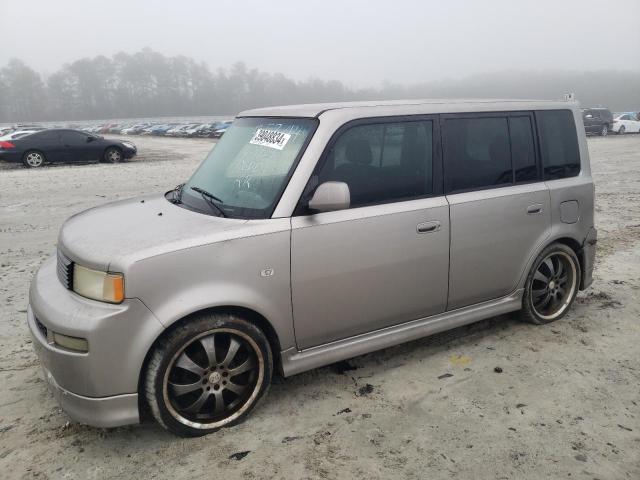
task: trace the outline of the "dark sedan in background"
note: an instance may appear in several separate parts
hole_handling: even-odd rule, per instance
[[[137,153],[136,146],[129,142],[123,142],[102,137],[76,130],[64,129],[52,129],[30,134],[19,139],[8,141],[0,141],[0,160],[11,162],[22,162],[25,167],[30,168],[40,167],[46,163],[62,163],[99,161],[104,162],[117,163],[125,159],[134,157]]]

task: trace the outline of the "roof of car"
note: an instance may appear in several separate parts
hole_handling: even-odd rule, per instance
[[[568,104],[575,105],[574,102],[543,100],[499,99],[416,99],[414,100],[369,101],[326,103],[292,105],[267,107],[248,110],[241,112],[238,117],[274,116],[279,117],[317,117],[326,111],[349,109],[366,109],[378,107],[414,107],[424,106],[431,110],[440,106],[456,106],[455,110],[459,111],[461,106],[467,106],[471,109],[481,105],[485,108],[490,105],[496,109],[502,108],[511,110],[515,107],[532,109],[552,107],[557,104],[567,106]],[[443,112],[448,109],[442,108]]]

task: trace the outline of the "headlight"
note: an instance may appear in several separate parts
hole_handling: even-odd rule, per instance
[[[124,278],[122,274],[118,273],[110,273],[93,270],[74,263],[73,278],[73,291],[82,296],[92,299],[112,303],[121,303],[124,298]]]

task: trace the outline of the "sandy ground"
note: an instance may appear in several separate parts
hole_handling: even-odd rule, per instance
[[[527,325],[508,315],[285,379],[277,379],[267,398],[245,424],[203,438],[186,440],[172,436],[153,423],[109,430],[97,429],[70,422],[47,391],[29,339],[25,318],[29,280],[42,261],[53,252],[60,223],[72,213],[116,199],[167,189],[187,178],[213,144],[208,140],[134,138],[141,155],[129,164],[111,165],[59,166],[34,171],[0,165],[0,478],[186,478],[192,475],[230,479],[312,478],[547,479],[640,479],[640,135],[588,139],[597,187],[597,220],[600,236],[594,287],[580,294],[574,309],[562,321],[546,326]]]

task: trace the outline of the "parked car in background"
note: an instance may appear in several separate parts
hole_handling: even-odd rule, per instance
[[[143,130],[148,128],[152,126],[152,124],[148,123],[140,123],[142,124],[137,124],[124,129],[120,132],[121,134],[130,135],[136,135],[140,134]]]
[[[196,124],[191,126],[184,130],[184,136],[190,138],[196,137],[200,136],[200,133],[207,130],[210,126],[207,124]]]
[[[635,114],[631,112],[618,115],[613,121],[612,130],[614,132],[621,135],[627,133],[640,133],[640,121]]]
[[[223,122],[214,129],[210,135],[210,137],[215,138],[219,138],[223,136],[227,129],[231,126],[232,122],[233,121],[227,121]]]
[[[125,159],[131,158],[137,154],[137,147],[130,142],[122,142],[108,139],[78,130],[62,129],[51,129],[33,133],[19,139],[8,141],[0,141],[0,159],[9,162],[22,162],[25,167],[30,168],[42,167],[45,163],[78,162],[96,161],[117,163]]]
[[[17,130],[0,137],[0,141],[8,141],[15,140],[36,132],[41,130]]]
[[[588,108],[582,110],[583,120],[586,133],[599,134],[597,135],[606,136],[609,132],[613,124],[613,116],[610,110],[606,108]]]
[[[26,316],[34,347],[44,370],[44,377],[71,418],[104,428],[139,422],[141,408],[147,409],[162,426],[185,437],[202,435],[242,421],[266,393],[275,370],[287,376],[519,309],[523,320],[545,325],[566,315],[580,290],[591,285],[597,235],[594,225],[594,189],[584,131],[577,131],[581,113],[575,102],[515,101],[415,101],[406,102],[364,102],[265,108],[243,112],[187,182],[172,190],[108,204],[72,216],[60,229],[57,254],[45,262],[32,280]]]

